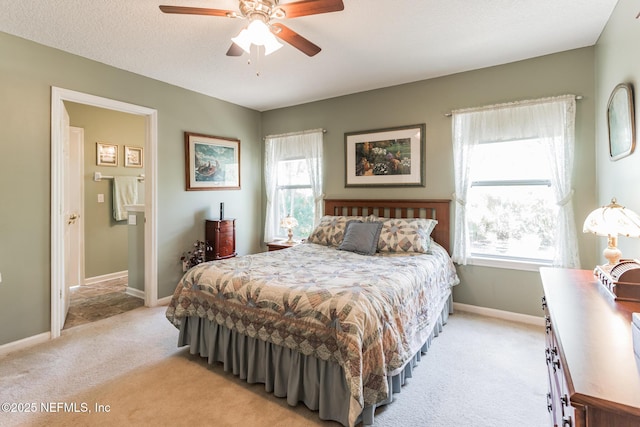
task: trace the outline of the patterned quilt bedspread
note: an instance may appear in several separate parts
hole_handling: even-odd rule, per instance
[[[434,243],[429,254],[396,255],[392,254],[366,256],[306,242],[292,248],[200,264],[187,272],[179,283],[166,313],[167,318],[178,328],[184,317],[195,316],[208,319],[237,332],[342,365],[353,400],[361,407],[382,402],[389,393],[386,375],[396,375],[405,364],[418,351],[428,337],[452,286],[458,283],[455,268],[446,250]]]

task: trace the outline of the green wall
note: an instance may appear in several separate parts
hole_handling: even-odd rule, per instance
[[[0,270],[4,282],[0,283],[0,324],[12,326],[0,329],[0,345],[49,331],[50,313],[50,101],[51,85],[156,109],[158,113],[158,297],[169,296],[181,276],[180,255],[194,240],[203,238],[203,219],[217,216],[217,205],[224,201],[227,215],[237,219],[237,251],[242,254],[260,251],[263,229],[262,136],[320,127],[325,128],[325,192],[327,197],[450,198],[454,188],[451,146],[451,121],[443,115],[452,109],[571,93],[584,96],[577,107],[575,190],[574,205],[578,229],[591,209],[613,196],[640,213],[640,199],[635,188],[639,158],[637,154],[613,163],[607,156],[605,109],[610,90],[621,81],[638,82],[640,62],[631,45],[640,36],[632,0],[621,0],[596,46],[489,68],[260,113],[11,36],[0,32],[0,154]],[[344,188],[344,132],[426,122],[426,187],[388,190]],[[538,273],[471,266],[459,267],[462,283],[453,290],[456,302],[540,316],[539,299],[542,293]],[[241,139],[241,191],[185,192],[183,131]],[[599,263],[603,242],[593,236],[578,234],[583,269]],[[635,257],[640,242],[622,239],[619,245]]]
[[[640,38],[640,22],[636,17],[638,13],[638,2],[630,0],[619,0],[617,5],[596,46],[595,55],[596,85],[596,107],[595,114],[596,136],[595,154],[597,161],[596,165],[597,187],[597,201],[591,208],[608,204],[612,197],[616,197],[619,203],[640,214],[640,192],[638,191],[640,179],[640,147],[637,141],[634,153],[627,157],[614,161],[610,161],[608,148],[607,105],[610,94],[618,83],[632,83],[635,93],[635,124],[637,140],[640,111],[638,109],[638,94],[640,90],[640,57],[638,53],[637,43]],[[640,239],[619,237],[618,244],[625,258],[640,258]],[[602,252],[606,246],[606,238],[591,236],[598,243],[597,262],[601,264],[605,262]]]
[[[237,251],[241,254],[260,251],[262,180],[260,165],[262,151],[259,112],[222,101],[73,55],[0,32],[0,165],[0,272],[3,280],[0,284],[0,339],[0,345],[50,331],[50,234],[51,176],[50,155],[51,86],[54,86],[147,107],[158,110],[158,298],[171,295],[182,274],[179,257],[195,240],[204,238],[204,218],[217,216],[217,205],[224,201],[226,214],[237,219]],[[184,172],[184,131],[241,139],[241,191],[185,191]]]
[[[263,133],[267,135],[321,127],[326,129],[324,153],[325,159],[325,195],[330,198],[451,198],[454,191],[453,161],[451,141],[451,119],[444,115],[452,109],[552,96],[570,93],[584,96],[577,106],[575,186],[574,210],[579,228],[595,201],[594,189],[595,185],[594,171],[594,48],[590,47],[494,67],[331,99],[265,112],[262,116]],[[426,122],[426,188],[344,188],[344,132],[381,128]],[[454,301],[461,303],[538,316],[543,315],[540,308],[541,284],[537,272],[531,272],[472,266],[458,267],[461,284],[454,289]],[[579,233],[582,264],[590,268],[594,262],[594,240]]]
[[[98,172],[108,176],[135,176],[146,173],[144,168],[124,167],[124,146],[145,147],[145,117],[71,102],[64,102],[70,117],[70,125],[84,129],[84,210],[85,242],[85,279],[117,272],[126,271],[128,267],[128,230],[127,221],[115,221],[112,214],[112,202],[113,180],[105,179],[96,183],[93,178],[94,172]],[[98,142],[118,145],[118,166],[96,165],[96,146]],[[138,203],[144,203],[144,183],[139,183],[138,188]],[[104,202],[98,203],[98,194],[103,194]]]

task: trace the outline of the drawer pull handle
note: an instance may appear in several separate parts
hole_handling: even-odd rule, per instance
[[[569,400],[567,395],[565,393],[560,399],[562,403],[564,406],[568,406]]]
[[[550,392],[548,393],[547,394],[547,408],[548,412],[551,412],[552,410],[552,406],[551,399],[552,397]]]
[[[572,421],[570,416],[564,416],[562,419],[562,427],[572,427]]]

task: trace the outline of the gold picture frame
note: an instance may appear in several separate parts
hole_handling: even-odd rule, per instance
[[[118,145],[106,143],[96,142],[96,164],[100,166],[105,166],[118,167]]]
[[[143,149],[142,147],[129,146],[125,145],[124,148],[124,166],[134,168],[142,168],[144,164]]]

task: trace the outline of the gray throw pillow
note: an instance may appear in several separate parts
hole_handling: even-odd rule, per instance
[[[382,222],[369,222],[365,223],[352,221],[347,224],[344,238],[338,249],[352,252],[364,255],[372,255],[376,253],[377,246],[382,226]]]

